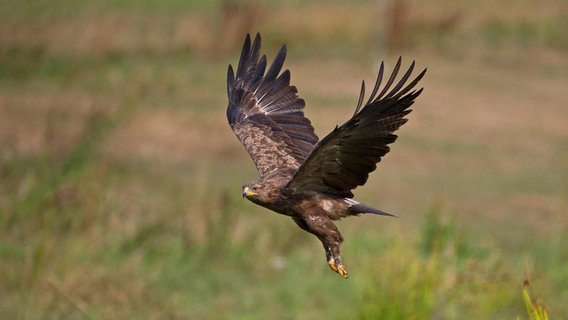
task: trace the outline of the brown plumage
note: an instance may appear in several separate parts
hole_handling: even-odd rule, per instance
[[[385,86],[381,89],[384,67],[381,63],[377,81],[367,102],[363,105],[365,86],[363,81],[358,104],[352,117],[319,141],[309,120],[303,115],[304,100],[298,97],[296,88],[290,85],[290,71],[281,71],[286,55],[286,46],[282,46],[268,70],[266,56],[260,57],[261,37],[257,34],[251,46],[250,35],[246,37],[236,74],[229,64],[227,83],[229,102],[226,115],[233,131],[249,153],[260,175],[260,179],[243,186],[243,196],[255,203],[281,214],[290,216],[299,227],[315,236],[322,242],[330,268],[346,279],[348,274],[340,259],[340,245],[343,239],[333,220],[362,213],[389,214],[353,200],[352,190],[366,183],[369,173],[376,169],[376,165],[390,149],[388,145],[394,142],[398,137],[392,133],[407,121],[404,117],[411,112],[409,108],[422,90],[413,89],[427,70],[422,71],[414,80],[406,84],[414,68],[414,61],[398,82],[391,88],[400,69],[401,58],[397,63]]]

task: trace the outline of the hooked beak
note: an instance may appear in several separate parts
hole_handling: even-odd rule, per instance
[[[257,194],[250,189],[251,188],[245,187],[244,187],[242,195],[243,198],[247,197],[248,198],[250,196],[256,195]]]

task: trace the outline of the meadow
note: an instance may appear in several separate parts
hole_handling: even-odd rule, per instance
[[[551,319],[568,318],[568,90],[568,4],[563,0],[477,1],[297,1],[131,1],[7,0],[0,2],[0,319],[538,319],[530,306],[545,308]],[[258,32],[263,35],[263,51],[271,60],[283,42],[288,45],[287,67],[320,138],[353,114],[362,80],[372,83],[382,59],[390,71],[399,55],[405,67],[415,60],[418,69],[428,68],[422,92],[391,150],[364,186],[355,190],[356,199],[397,215],[396,219],[365,215],[337,223],[346,240],[342,247],[342,258],[351,275],[347,281],[328,269],[319,240],[299,229],[293,222],[242,199],[240,186],[258,177],[251,160],[225,121],[227,64],[237,65],[244,34]]]

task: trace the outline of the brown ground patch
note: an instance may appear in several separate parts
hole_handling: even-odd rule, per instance
[[[94,96],[85,92],[69,90],[37,91],[33,92],[18,90],[1,90],[0,95],[0,143],[3,147],[2,154],[9,156],[13,154],[40,154],[45,152],[64,153],[74,146],[78,139],[83,133],[88,118],[95,113],[111,113],[117,108],[117,104],[109,99]]]

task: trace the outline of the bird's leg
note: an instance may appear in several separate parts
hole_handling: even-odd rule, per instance
[[[340,253],[340,245],[343,240],[343,238],[334,223],[328,218],[325,216],[313,215],[303,219],[297,218],[293,218],[296,223],[303,229],[315,235],[322,242],[326,255],[326,259],[330,268],[344,278],[348,278],[348,274],[346,269],[341,262]]]
[[[338,245],[332,249],[328,247],[324,244],[324,248],[326,248],[326,256],[328,264],[330,268],[331,269],[336,272],[344,278],[348,278],[348,274],[346,269],[342,263],[341,260],[339,253],[339,245]]]

